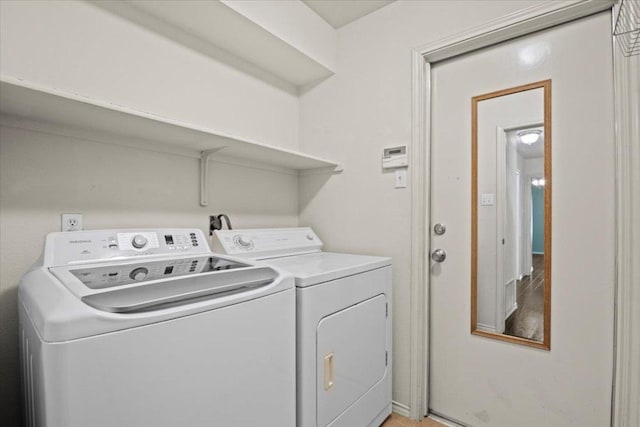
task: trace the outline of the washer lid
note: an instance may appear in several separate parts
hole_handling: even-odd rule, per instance
[[[375,269],[391,265],[391,258],[326,252],[317,252],[308,254],[269,259],[266,263],[291,273],[295,278],[296,287],[306,287]]]
[[[165,258],[119,264],[102,263],[97,265],[53,267],[49,269],[69,290],[85,303],[99,310],[118,313],[130,313],[154,309],[159,310],[169,305],[191,304],[195,299],[210,298],[218,298],[267,286],[276,280],[280,273],[266,266],[251,265],[215,256],[191,258]]]

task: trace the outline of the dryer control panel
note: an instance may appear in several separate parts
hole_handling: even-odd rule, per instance
[[[70,232],[50,233],[47,237],[47,243],[45,247],[44,266],[57,266],[106,260],[134,258],[152,255],[165,255],[190,254],[197,255],[210,253],[206,239],[202,231],[198,229],[116,229],[112,230],[93,230]]]
[[[299,227],[297,228],[242,229],[220,230],[215,230],[214,249],[229,254],[254,259],[264,259],[289,255],[317,252],[321,250],[323,243],[310,227]]]

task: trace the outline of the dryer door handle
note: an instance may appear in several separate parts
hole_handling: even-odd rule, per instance
[[[335,375],[334,366],[334,354],[329,352],[324,358],[324,387],[325,391],[331,389],[334,384],[334,373]]]

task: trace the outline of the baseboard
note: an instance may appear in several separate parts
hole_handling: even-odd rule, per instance
[[[496,328],[492,326],[486,325],[478,322],[476,326],[478,330],[485,332],[496,333]]]
[[[464,426],[446,418],[444,418],[434,413],[430,413],[427,417],[428,418],[438,422],[439,423],[449,427],[464,427]]]
[[[410,416],[410,411],[409,407],[403,404],[399,403],[395,401],[392,401],[392,412],[405,417],[409,418]]]

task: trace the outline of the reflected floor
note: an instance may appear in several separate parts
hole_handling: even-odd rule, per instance
[[[544,304],[544,255],[537,255],[533,254],[533,270],[530,276],[525,276],[523,279],[516,282],[517,290],[517,299],[518,309],[506,320],[505,329],[505,334],[529,339],[537,341],[543,341],[543,334],[544,326],[543,322]]]

